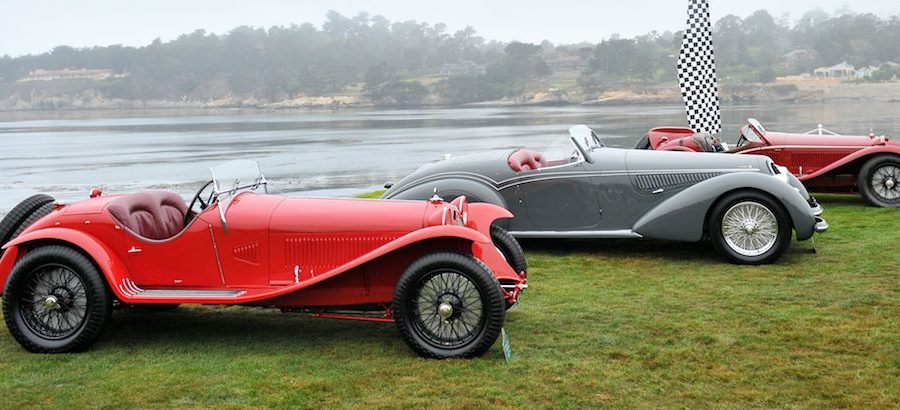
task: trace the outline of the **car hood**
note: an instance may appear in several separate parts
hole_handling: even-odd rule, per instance
[[[769,144],[775,146],[802,146],[825,147],[838,147],[861,148],[880,145],[887,145],[900,146],[900,143],[886,138],[873,136],[835,135],[799,134],[768,132],[765,137]]]
[[[769,157],[754,155],[723,155],[719,153],[702,153],[670,151],[632,150],[626,150],[626,164],[629,172],[647,172],[676,170],[680,171],[727,171],[750,170],[771,174],[770,161]]]
[[[425,227],[425,217],[437,206],[448,206],[444,204],[435,205],[425,201],[391,201],[356,199],[300,198],[286,198],[278,204],[272,213],[269,226],[272,233],[346,233],[377,232],[406,233]]]

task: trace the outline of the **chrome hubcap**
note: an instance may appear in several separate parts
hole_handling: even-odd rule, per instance
[[[725,212],[722,223],[722,234],[728,246],[736,252],[744,256],[758,256],[770,250],[775,244],[778,238],[778,223],[774,214],[765,206],[757,202],[745,201],[734,205]]]
[[[900,186],[897,185],[900,180],[900,166],[892,165],[886,165],[876,170],[872,175],[871,182],[871,186],[876,194],[884,200],[893,201],[900,200]]]
[[[442,320],[446,320],[450,318],[452,315],[454,310],[451,304],[444,302],[439,305],[438,309],[438,313]]]
[[[46,297],[43,303],[44,310],[51,311],[59,310],[61,307],[58,298],[54,295],[50,295]]]

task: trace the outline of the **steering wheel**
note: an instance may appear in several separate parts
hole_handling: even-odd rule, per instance
[[[203,195],[204,191],[211,187],[214,181],[210,180],[201,187],[193,197],[188,207],[188,211],[185,215],[185,226],[197,215],[198,215],[212,204],[214,199],[214,190],[211,190],[206,200],[204,202]],[[199,203],[199,210],[195,212],[194,207]]]

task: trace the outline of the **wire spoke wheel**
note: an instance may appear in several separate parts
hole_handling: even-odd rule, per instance
[[[37,335],[45,339],[53,340],[65,338],[77,332],[83,325],[88,312],[88,300],[85,284],[79,275],[69,268],[58,264],[50,264],[37,267],[25,280],[23,291],[20,295],[20,308],[19,313],[25,325]]]
[[[497,279],[489,268],[473,256],[454,252],[435,252],[422,256],[411,263],[399,278],[394,291],[393,309],[395,322],[406,343],[421,356],[439,359],[480,356],[489,350],[500,335],[505,317],[506,302]]]
[[[484,307],[482,296],[474,282],[460,271],[442,269],[422,277],[412,298],[413,322],[415,329],[431,344],[445,348],[453,348],[466,345],[476,339],[483,325],[484,315]]]
[[[757,256],[765,253],[774,247],[778,238],[779,227],[777,218],[771,210],[762,204],[752,201],[742,201],[729,208],[725,213],[722,220],[722,234],[728,246],[733,250],[743,256]]]
[[[900,197],[900,166],[889,164],[877,168],[872,174],[870,181],[870,185],[875,194],[887,201],[897,201]]]

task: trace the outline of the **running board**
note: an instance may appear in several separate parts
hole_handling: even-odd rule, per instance
[[[616,230],[614,231],[511,231],[508,233],[517,238],[532,238],[536,239],[541,238],[559,238],[582,239],[638,239],[643,238],[643,236],[630,230]]]
[[[213,290],[183,289],[144,289],[138,286],[128,278],[124,278],[119,286],[120,291],[130,297],[139,299],[144,298],[180,298],[203,299],[207,298],[211,299],[236,298],[246,293],[246,290],[225,290],[217,289]]]

